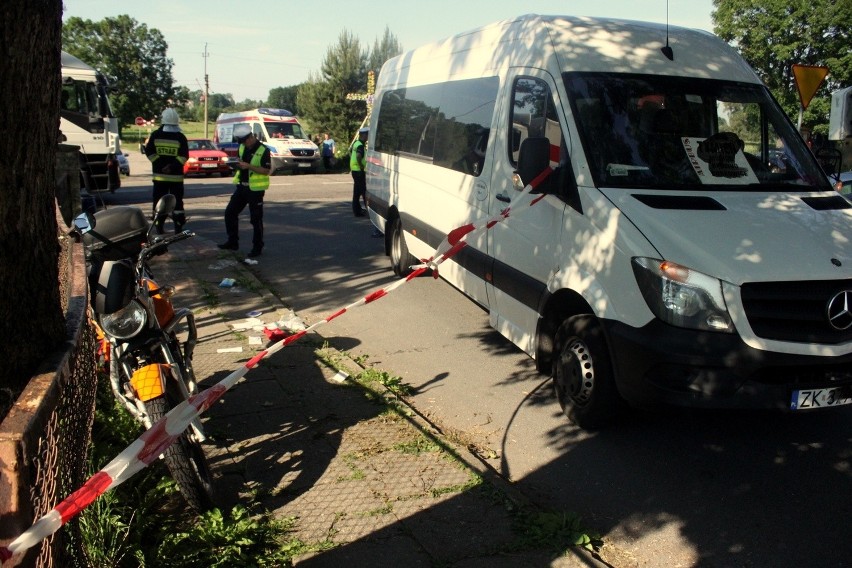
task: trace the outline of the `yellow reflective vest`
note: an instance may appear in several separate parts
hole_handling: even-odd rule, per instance
[[[249,170],[249,188],[253,191],[265,191],[269,186],[269,175],[257,173]],[[261,167],[261,163],[264,153],[269,150],[260,143],[260,147],[254,153],[250,162],[251,166]],[[233,179],[233,184],[239,184],[241,171],[237,170]],[[245,144],[240,144],[238,151],[238,156],[241,160],[245,149]]]
[[[358,160],[358,154],[359,146],[361,147],[362,157],[364,150],[363,151],[364,143],[360,140],[356,140],[352,146],[350,157],[350,171],[364,171],[364,170]]]

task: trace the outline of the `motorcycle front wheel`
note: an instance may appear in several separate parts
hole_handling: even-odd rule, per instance
[[[181,493],[189,505],[198,512],[203,512],[214,508],[212,475],[205,455],[200,443],[191,439],[186,430],[163,452],[163,458],[169,471],[176,482]],[[144,403],[153,424],[158,421],[172,408],[166,396],[161,396]]]

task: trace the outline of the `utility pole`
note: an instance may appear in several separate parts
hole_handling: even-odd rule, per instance
[[[209,77],[207,73],[207,58],[209,55],[207,51],[207,43],[205,43],[205,50],[203,54],[204,62],[204,75],[205,79],[204,98],[204,135],[206,139],[209,139],[208,124],[208,110],[209,88]]]

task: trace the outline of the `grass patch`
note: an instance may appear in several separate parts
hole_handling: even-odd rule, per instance
[[[398,396],[402,397],[410,395],[412,391],[410,385],[404,383],[401,377],[391,375],[387,372],[371,368],[367,368],[355,376],[354,379],[361,384],[368,385],[375,383],[381,384],[389,391]]]
[[[199,516],[190,511],[164,466],[158,461],[138,473],[131,479],[106,493],[81,512],[79,522],[90,565],[120,568],[171,568],[245,566],[272,568],[292,566],[292,558],[296,555],[323,547],[328,544],[309,545],[288,536],[296,521],[292,519],[277,520],[265,511],[252,511],[239,505],[227,513],[216,509]],[[137,438],[143,429],[113,398],[106,375],[99,374],[96,413],[89,460],[89,472],[94,473]]]
[[[394,450],[409,455],[420,455],[424,453],[440,452],[443,448],[435,440],[422,435],[416,437],[416,439],[406,442],[396,444],[391,448]]]
[[[515,527],[522,537],[518,544],[520,549],[533,548],[541,548],[553,550],[563,550],[575,546],[579,546],[595,552],[603,544],[599,535],[589,532],[584,528],[581,517],[571,512],[560,512],[538,511],[540,512],[520,513],[515,517]]]
[[[475,473],[471,473],[471,475],[467,482],[450,486],[439,488],[430,489],[430,495],[433,497],[438,497],[447,494],[466,492],[483,485],[484,481],[481,476]]]
[[[338,481],[358,480],[365,479],[366,475],[364,471],[360,469],[357,465],[358,456],[355,454],[348,454],[343,456],[344,462],[351,471],[350,477],[339,477]]]

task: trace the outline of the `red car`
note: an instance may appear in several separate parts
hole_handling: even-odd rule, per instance
[[[189,157],[187,161],[184,165],[184,175],[199,174],[210,175],[218,173],[222,177],[228,176],[232,173],[226,153],[218,149],[211,140],[205,139],[188,139]]]

